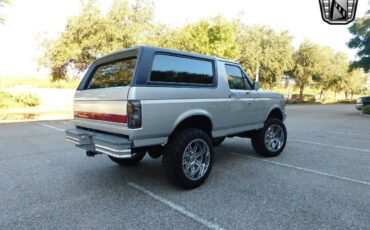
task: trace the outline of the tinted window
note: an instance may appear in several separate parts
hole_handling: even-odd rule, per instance
[[[225,65],[229,87],[232,89],[245,89],[245,83],[243,79],[243,75],[241,69],[235,66],[227,65]]]
[[[213,72],[213,65],[211,61],[187,58],[167,55],[156,55],[154,58],[151,74],[150,80],[157,82],[183,83],[194,84],[213,84],[214,75]]]
[[[92,77],[87,88],[90,89],[104,88],[111,87],[126,86],[131,84],[132,77],[135,69],[136,59],[132,59],[126,60],[103,65],[97,68]]]

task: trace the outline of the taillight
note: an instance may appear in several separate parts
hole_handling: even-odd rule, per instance
[[[127,116],[128,128],[132,128],[133,129],[137,128],[141,128],[142,124],[141,108],[141,104],[139,100],[129,100],[127,104]]]

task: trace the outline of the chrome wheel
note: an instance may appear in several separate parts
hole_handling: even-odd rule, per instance
[[[275,152],[279,151],[283,145],[285,140],[285,135],[282,127],[278,125],[274,124],[267,129],[267,130],[265,134],[264,140],[266,148],[270,151]]]
[[[185,175],[188,179],[193,180],[197,180],[203,177],[207,171],[208,168],[210,163],[210,150],[208,145],[204,140],[200,139],[195,139],[190,142],[185,149],[183,154],[182,163],[182,168]]]

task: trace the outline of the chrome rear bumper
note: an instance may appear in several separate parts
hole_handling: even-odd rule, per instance
[[[132,156],[131,150],[132,142],[126,138],[107,134],[98,133],[78,128],[70,129],[65,131],[66,139],[68,141],[76,144],[76,146],[86,150],[95,152],[99,153],[103,153],[117,158],[131,158]]]

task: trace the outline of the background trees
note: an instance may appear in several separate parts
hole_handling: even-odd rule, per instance
[[[278,31],[266,26],[250,26],[243,23],[239,19],[228,20],[220,16],[189,23],[181,27],[173,28],[154,22],[153,5],[146,0],[114,0],[110,9],[105,13],[101,12],[95,0],[83,0],[80,15],[69,18],[66,28],[56,40],[46,40],[43,46],[45,50],[44,56],[40,59],[40,63],[51,70],[52,80],[66,79],[68,74],[72,70],[80,72],[86,70],[89,64],[98,57],[113,51],[137,45],[150,45],[210,55],[237,61],[243,65],[250,78],[258,77],[264,88],[272,89],[280,84],[284,76],[290,77],[299,91],[300,99],[304,99],[304,92],[307,87],[314,87],[320,98],[324,97],[327,91],[346,92],[346,96],[360,92],[364,87],[366,77],[362,70],[355,68],[362,67],[369,72],[370,59],[370,40],[369,35],[370,20],[368,15],[349,28],[355,37],[350,41],[349,46],[360,49],[359,54],[360,58],[353,66],[350,72],[348,56],[344,53],[336,53],[329,47],[323,47],[307,40],[303,42],[296,51],[292,45],[292,36],[286,31]]]
[[[175,29],[168,34],[164,34],[165,38],[162,39],[159,45],[166,48],[171,48],[186,51],[221,57],[233,60],[239,57],[240,53],[239,46],[235,43],[236,39],[236,35],[239,27],[239,22],[235,20],[233,21],[229,21],[219,16],[208,20],[201,20],[197,22],[188,24],[181,28]]]
[[[345,78],[344,90],[346,99],[350,94],[350,98],[351,100],[353,99],[353,95],[358,94],[363,94],[366,89],[366,83],[368,79],[368,77],[364,72],[362,69],[357,68],[352,70],[347,78]]]
[[[358,49],[357,56],[358,54],[359,60],[353,61],[352,66],[357,67],[362,67],[365,71],[369,73],[370,71],[370,9],[367,14],[362,18],[357,19],[352,26],[349,27],[349,31],[353,34],[354,37],[349,41],[348,46],[351,48]]]
[[[11,0],[0,0],[0,9],[1,11],[1,7],[2,8],[11,2]],[[4,22],[4,17],[0,11],[0,25],[1,24],[5,23]]]
[[[44,45],[45,49],[45,55],[40,59],[40,63],[51,69],[52,80],[66,79],[67,75],[67,71],[71,69],[79,71],[84,71],[90,63],[100,56],[116,50],[140,44],[145,43],[146,39],[153,31],[152,21],[153,17],[153,6],[144,0],[135,1],[132,5],[128,0],[114,0],[111,8],[107,14],[103,15],[96,3],[96,0],[82,1],[83,8],[80,15],[69,18],[65,31],[60,36],[58,39],[54,40],[45,41]]]
[[[294,50],[292,44],[292,38],[287,31],[282,32],[278,32],[266,26],[251,26],[241,25],[236,42],[240,45],[240,52],[241,50],[239,61],[253,80],[256,75],[261,82],[267,85],[270,89],[280,83],[285,72],[289,70],[293,63],[293,54]]]
[[[320,66],[319,67],[320,59],[320,51],[319,46],[307,40],[300,45],[298,50],[293,54],[294,63],[291,69],[288,73],[295,81],[296,85],[299,90],[300,100],[303,100],[303,96],[304,90],[308,85],[313,83],[313,78],[318,75],[319,70]]]

